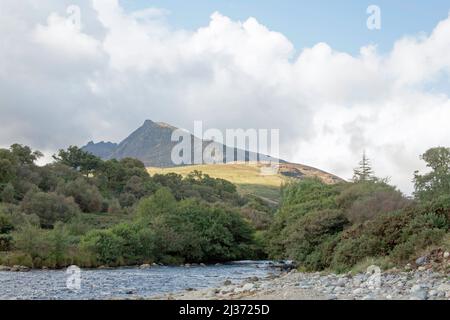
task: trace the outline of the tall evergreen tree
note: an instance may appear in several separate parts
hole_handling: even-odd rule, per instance
[[[363,153],[362,159],[359,163],[359,167],[354,169],[354,173],[353,180],[355,182],[363,182],[372,180],[373,178],[374,173],[371,166],[371,162],[369,158],[367,156],[365,150]]]

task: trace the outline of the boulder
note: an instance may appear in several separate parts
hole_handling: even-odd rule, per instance
[[[415,263],[419,266],[421,266],[427,263],[428,262],[428,258],[427,256],[423,256],[421,257],[417,259],[416,259]]]
[[[411,288],[410,292],[411,294],[411,298],[415,300],[427,300],[428,296],[428,292],[426,288],[420,285],[415,285]]]

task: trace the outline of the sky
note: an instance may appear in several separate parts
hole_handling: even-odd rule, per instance
[[[197,0],[193,1],[173,0],[122,0],[121,3],[126,11],[140,10],[149,6],[163,8],[169,12],[167,19],[172,27],[193,30],[208,24],[211,13],[217,11],[234,20],[244,21],[249,17],[254,17],[271,30],[283,33],[294,45],[297,50],[312,46],[319,42],[325,42],[336,50],[357,54],[360,48],[370,43],[377,44],[379,49],[384,52],[391,49],[395,41],[406,34],[416,34],[423,31],[428,32],[434,28],[437,22],[446,18],[450,9],[450,4],[448,0],[433,0],[429,1],[411,0],[343,0],[339,1],[327,0],[306,1],[302,0],[284,0],[280,1],[268,0]],[[382,11],[382,29],[376,33],[366,28],[366,9],[371,5],[378,5]]]
[[[450,3],[446,1],[365,1],[355,0],[337,1],[201,0],[197,1],[91,0],[1,0],[0,5],[0,148],[15,143],[27,144],[49,156],[58,149],[73,145],[82,145],[91,140],[119,142],[148,118],[191,130],[195,120],[202,120],[206,128],[235,128],[280,129],[280,154],[283,159],[314,166],[348,179],[365,149],[378,176],[387,177],[405,193],[411,193],[413,171],[426,169],[419,156],[432,146],[449,146],[450,95]],[[377,5],[381,15],[381,29],[369,30],[366,23],[370,15],[366,12],[369,5]]]

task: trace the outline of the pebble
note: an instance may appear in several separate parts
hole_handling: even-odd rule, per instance
[[[232,284],[232,281],[228,279],[226,280],[225,280],[223,284],[224,286],[228,286]]]
[[[242,287],[243,291],[251,291],[255,287],[253,283],[248,283],[246,284]]]
[[[423,300],[445,300],[450,298],[450,283],[446,274],[435,272],[430,269],[420,271],[411,269],[410,271],[400,271],[382,272],[377,285],[373,285],[369,276],[364,273],[352,275],[345,275],[293,272],[283,274],[278,277],[268,277],[249,282],[250,277],[240,285],[234,285],[229,282],[224,282],[224,286],[219,289],[215,298],[222,299],[244,299],[248,297],[255,297],[268,295],[280,299],[294,299],[315,298],[333,300]],[[211,297],[210,291],[205,290],[205,298]]]
[[[416,259],[415,263],[420,266],[426,264],[428,262],[428,258],[425,256],[423,256],[421,257],[417,259]]]
[[[414,299],[423,300],[427,300],[428,296],[428,293],[425,287],[421,285],[414,285],[410,290],[411,294],[411,298]]]

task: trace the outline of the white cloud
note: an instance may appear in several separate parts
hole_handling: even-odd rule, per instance
[[[374,46],[362,47],[358,56],[340,52],[321,42],[297,53],[293,45],[283,34],[270,30],[252,17],[241,23],[218,13],[213,13],[209,24],[197,30],[174,30],[164,18],[168,13],[164,9],[152,8],[130,13],[121,8],[117,0],[80,1],[82,29],[69,24],[66,9],[70,1],[47,1],[45,6],[36,6],[36,0],[23,1],[3,0],[0,5],[0,38],[4,46],[0,52],[0,145],[22,142],[44,150],[52,150],[72,144],[82,144],[91,139],[119,141],[146,118],[164,121],[189,129],[195,120],[203,120],[207,127],[230,128],[281,128],[283,158],[328,170],[345,178],[350,177],[363,149],[367,150],[379,175],[388,176],[405,191],[411,191],[412,172],[422,166],[418,156],[431,146],[448,145],[450,110],[448,91],[439,92],[442,83],[447,83],[450,70],[450,18],[439,23],[430,35],[409,36],[398,40],[390,54],[379,54]],[[29,11],[27,5],[32,5],[35,10]]]
[[[99,42],[95,39],[81,32],[81,26],[78,26],[66,18],[54,13],[52,13],[48,18],[47,25],[37,25],[33,33],[34,39],[37,43],[45,46],[66,57],[70,57],[78,59],[88,57],[95,57],[100,54]]]

